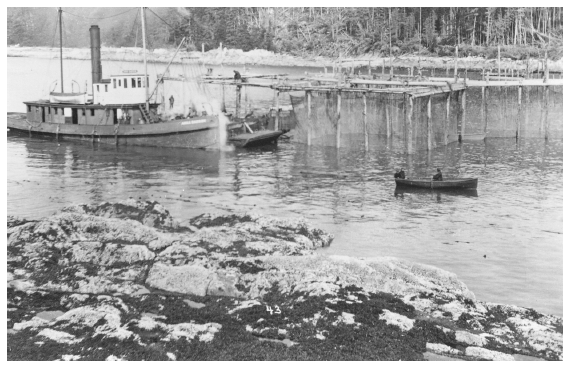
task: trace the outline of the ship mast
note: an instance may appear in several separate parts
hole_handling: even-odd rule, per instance
[[[145,95],[146,111],[149,112],[149,108],[148,85],[149,79],[147,73],[147,68],[146,45],[146,38],[145,15],[145,7],[141,7],[141,13],[142,33],[143,49],[144,69],[144,73],[145,83],[144,81],[145,89]]]
[[[63,76],[63,68],[62,49],[62,9],[60,6],[58,11],[59,15],[59,21],[60,41],[60,59],[61,79],[61,93],[64,93]]]

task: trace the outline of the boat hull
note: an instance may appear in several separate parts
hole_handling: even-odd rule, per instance
[[[457,179],[453,179],[442,181],[434,181],[427,179],[395,179],[396,185],[399,187],[410,187],[432,189],[476,189],[478,184],[478,178],[459,178]]]
[[[54,138],[68,140],[82,140],[107,144],[189,148],[205,148],[217,145],[219,136],[218,120],[217,116],[204,116],[190,119],[178,120],[154,124],[130,125],[91,125],[43,123],[31,123],[27,121],[24,114],[8,113],[7,126],[9,130],[31,135],[49,136]]]
[[[461,136],[462,140],[467,141],[481,141],[485,139],[486,137],[486,133],[472,133],[470,134],[465,134]]]
[[[277,139],[284,133],[281,131],[256,131],[252,133],[247,133],[241,134],[228,138],[228,142],[236,146],[245,148],[249,147],[265,145],[277,142]]]

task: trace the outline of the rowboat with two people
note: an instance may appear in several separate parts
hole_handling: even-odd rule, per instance
[[[477,189],[478,182],[478,178],[458,178],[448,179],[440,181],[434,180],[431,178],[405,179],[395,178],[396,186],[399,187],[411,187],[431,189]]]

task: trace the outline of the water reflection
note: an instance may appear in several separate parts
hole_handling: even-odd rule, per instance
[[[122,200],[129,197],[159,201],[176,217],[183,221],[205,212],[218,211],[251,211],[283,217],[304,216],[315,225],[336,235],[333,245],[321,252],[363,257],[388,255],[434,265],[456,273],[480,299],[528,306],[562,315],[562,194],[563,146],[561,141],[489,139],[483,142],[456,143],[407,156],[398,142],[371,135],[370,150],[356,144],[348,148],[305,146],[281,141],[277,146],[230,152],[98,145],[87,142],[54,141],[13,135],[8,132],[8,177],[7,214],[31,218],[43,217],[62,207],[79,203]],[[436,192],[413,189],[396,189],[392,173],[402,166],[410,178],[430,175],[440,166],[446,177],[479,177],[478,191],[460,192]]]
[[[442,190],[425,188],[403,187],[396,187],[394,192],[394,196],[403,198],[405,194],[414,195],[434,197],[440,202],[442,197],[453,197],[457,196],[468,197],[478,197],[477,189],[448,189]]]

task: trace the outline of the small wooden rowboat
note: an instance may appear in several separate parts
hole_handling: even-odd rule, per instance
[[[442,181],[434,181],[430,179],[402,179],[396,178],[395,180],[397,186],[404,186],[421,188],[440,189],[477,189],[478,179],[476,178],[459,178],[449,179]]]
[[[281,131],[274,131],[265,130],[261,131],[256,131],[252,133],[245,133],[233,136],[228,138],[228,142],[238,147],[242,147],[243,148],[261,145],[264,145],[272,143],[276,143],[279,136],[284,133]]]

